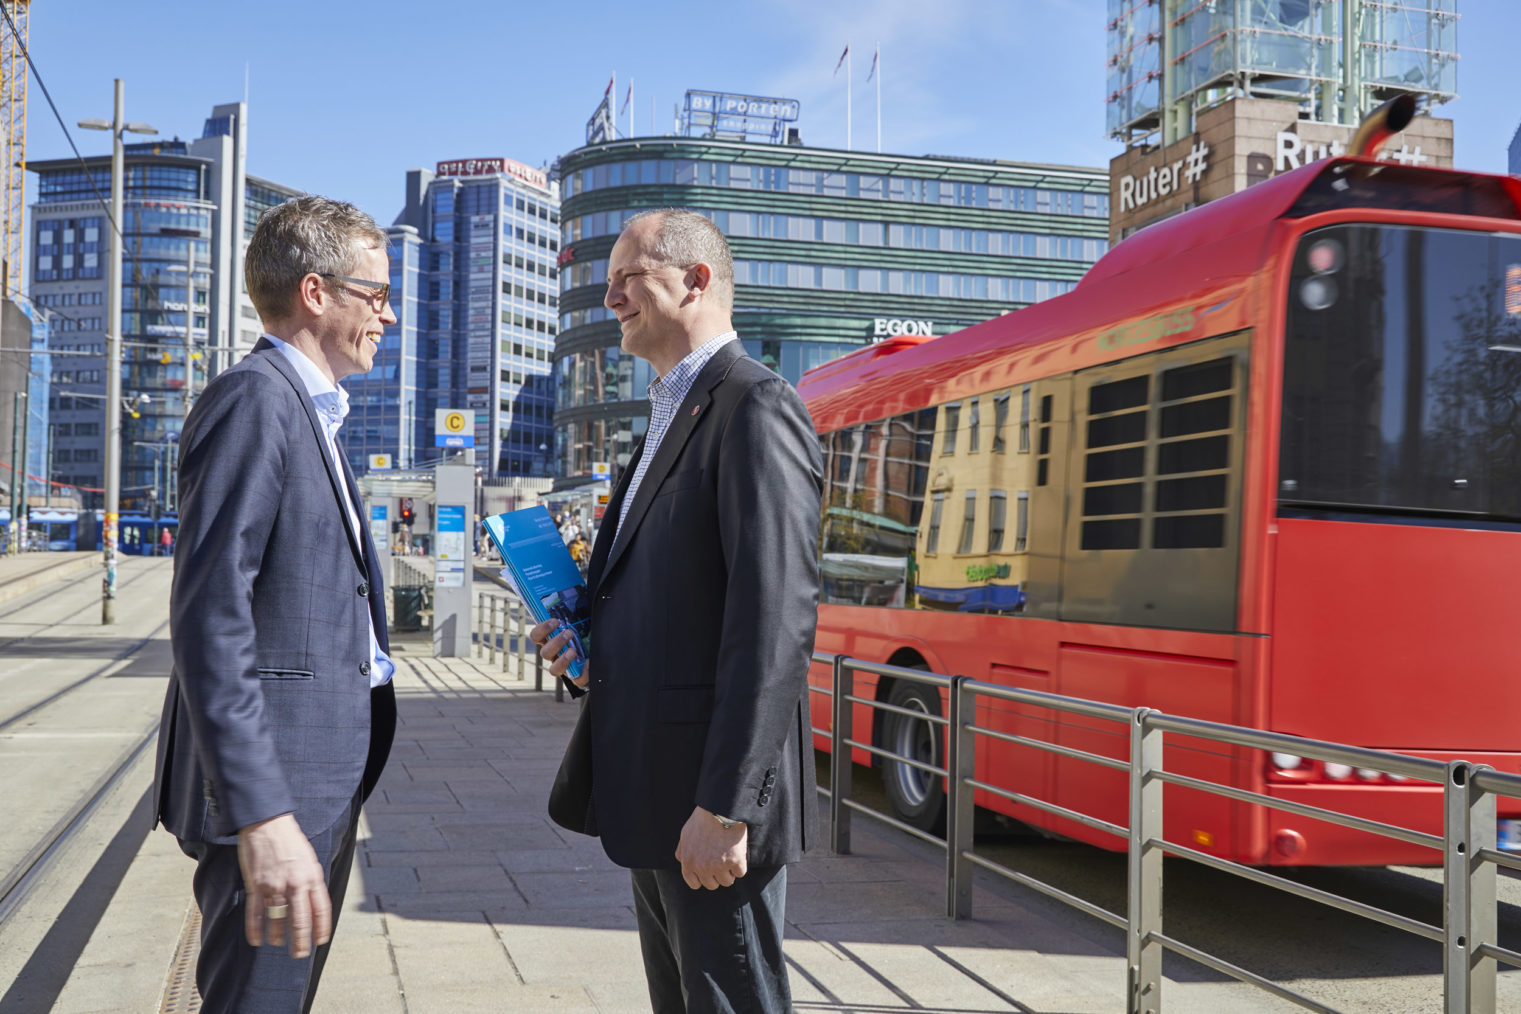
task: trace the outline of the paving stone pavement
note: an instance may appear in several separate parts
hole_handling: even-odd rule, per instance
[[[400,723],[389,767],[362,817],[356,866],[315,1010],[319,1014],[433,1014],[437,1012],[648,1012],[628,874],[607,860],[597,841],[557,828],[545,814],[545,798],[579,705],[561,701],[481,658],[434,658],[425,636],[396,643]],[[814,851],[789,873],[787,953],[797,1011],[872,1014],[895,1012],[1090,1014],[1125,1011],[1125,961],[1120,933],[979,872],[975,919],[957,922],[944,918],[943,859],[929,846],[856,818],[851,856]],[[138,850],[52,1008],[56,1014],[159,1011],[190,905],[190,865],[167,834],[156,830]],[[1167,980],[1168,1012],[1283,1010],[1229,982]],[[151,763],[122,789],[136,800],[151,776]]]

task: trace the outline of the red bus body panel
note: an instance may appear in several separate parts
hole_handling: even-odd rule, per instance
[[[1514,679],[1516,627],[1504,591],[1521,567],[1521,532],[1278,518],[1276,496],[1284,327],[1289,267],[1300,234],[1334,221],[1382,222],[1521,233],[1518,221],[1359,208],[1295,219],[1282,217],[1328,164],[1321,161],[1147,228],[1109,251],[1074,291],[945,337],[844,358],[806,373],[799,387],[820,434],[1205,338],[1251,329],[1236,631],[1215,633],[834,604],[820,605],[817,650],[884,663],[911,652],[937,672],[1214,721],[1442,759],[1462,758],[1521,772],[1521,680]],[[1263,864],[1435,863],[1438,852],[1274,810],[1168,785],[1165,824],[1167,839],[1228,858]],[[1441,834],[1440,787],[1418,784],[1270,781],[1262,753],[1169,735],[1164,765],[1181,773]],[[1128,798],[1125,773],[985,738],[979,744],[977,778],[1126,826]],[[1127,761],[1129,732],[1123,726],[983,699],[977,724]],[[979,804],[1104,848],[1124,848],[1124,840],[979,792]],[[813,725],[830,728],[829,701],[813,694]],[[874,713],[855,707],[854,737],[867,740]],[[878,681],[862,675],[855,693],[870,698]],[[1501,799],[1501,816],[1521,816],[1521,805]],[[813,684],[828,686],[827,667],[813,666]],[[1521,199],[1521,181],[1504,180],[1507,194]]]

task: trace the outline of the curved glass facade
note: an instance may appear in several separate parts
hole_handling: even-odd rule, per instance
[[[1070,290],[1107,248],[1108,176],[1105,170],[937,158],[913,158],[706,139],[661,137],[586,146],[563,156],[559,333],[555,351],[556,474],[562,487],[591,481],[594,474],[624,466],[647,421],[646,387],[654,375],[648,364],[621,351],[617,320],[603,307],[608,255],[625,221],[641,210],[670,206],[690,208],[710,218],[729,237],[735,260],[735,325],[750,354],[796,384],[804,371],[891,333],[944,334]]]

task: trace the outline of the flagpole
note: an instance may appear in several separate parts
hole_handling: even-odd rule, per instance
[[[880,58],[880,42],[878,42],[874,59],[876,66],[876,102],[877,136],[877,154],[882,152],[881,88],[882,70]]]
[[[629,96],[628,100],[629,116],[629,137],[635,136],[635,115],[636,107],[634,101],[634,79],[631,75],[629,85]]]
[[[851,116],[851,87],[852,61],[847,42],[846,55],[847,79],[847,122],[846,151],[851,150],[852,137]]]
[[[609,111],[611,111],[611,103],[616,101],[616,73],[614,70],[610,83],[608,96],[610,105]],[[613,140],[617,140],[617,114],[614,114],[612,118]]]

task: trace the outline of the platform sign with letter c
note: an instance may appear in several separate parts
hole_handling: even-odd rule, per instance
[[[471,448],[475,447],[474,426],[474,410],[440,408],[435,411],[435,447]]]

